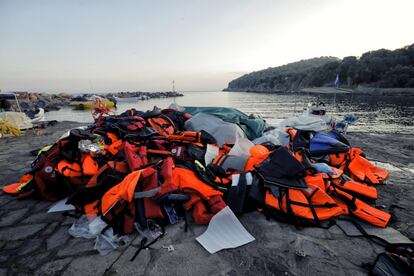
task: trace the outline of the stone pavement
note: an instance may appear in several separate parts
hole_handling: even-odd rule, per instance
[[[301,275],[365,275],[367,271],[365,264],[373,262],[377,254],[383,251],[381,247],[363,238],[347,238],[336,225],[329,229],[309,228],[299,230],[291,225],[265,219],[263,215],[254,212],[241,216],[240,221],[257,240],[245,246],[216,253],[211,255],[194,240],[207,227],[190,224],[189,231],[184,233],[184,223],[166,227],[167,235],[147,250],[142,250],[133,263],[129,261],[139,244],[141,237],[133,235],[131,244],[106,256],[100,256],[93,248],[93,240],[77,239],[70,236],[67,231],[74,219],[56,213],[47,215],[46,210],[54,203],[32,199],[18,200],[0,193],[0,275],[131,275]],[[40,136],[32,135],[0,141],[0,186],[18,180],[33,159],[29,151],[55,141],[65,130],[79,124],[66,122],[49,128]],[[394,210],[398,220],[391,224],[410,238],[414,239],[414,213],[409,211],[413,206],[414,192],[412,182],[414,174],[404,168],[401,172],[393,172],[388,185],[379,188],[380,198],[376,204],[387,207],[396,203],[399,207]],[[349,134],[351,143],[362,147],[369,157],[379,160],[383,160],[402,168],[413,167],[413,138],[409,136],[377,135],[367,135],[360,133]],[[171,244],[175,250],[171,252],[164,248]]]

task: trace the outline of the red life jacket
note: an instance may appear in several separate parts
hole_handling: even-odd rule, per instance
[[[135,145],[128,143],[130,142],[125,142],[124,145],[124,153],[129,167],[131,171],[134,171],[141,168],[147,164],[148,163],[147,154],[147,150],[146,146],[142,145]]]

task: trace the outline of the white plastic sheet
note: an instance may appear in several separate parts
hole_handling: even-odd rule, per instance
[[[49,208],[48,213],[59,212],[61,212],[75,210],[75,208],[74,206],[70,204],[66,204],[68,197],[57,202],[52,206]]]
[[[206,152],[205,155],[204,160],[205,158],[205,164],[207,165],[211,163],[215,157],[219,155],[219,147],[209,144],[207,144]]]
[[[230,155],[242,157],[249,157],[250,155],[250,150],[254,145],[254,143],[250,141],[250,140],[246,138],[238,137],[235,144],[234,145],[230,151],[229,154]]]
[[[212,254],[224,249],[235,248],[246,244],[251,242],[255,240],[255,239],[243,226],[229,207],[226,207],[219,212],[214,216],[210,222],[206,231],[196,239],[208,252]]]

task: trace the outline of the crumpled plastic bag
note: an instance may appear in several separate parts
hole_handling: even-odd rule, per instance
[[[70,235],[76,238],[80,238],[91,239],[95,238],[95,243],[94,248],[103,256],[108,254],[117,248],[122,247],[130,243],[130,238],[126,235],[122,236],[114,235],[112,228],[109,228],[105,231],[103,231],[107,225],[100,217],[96,217],[90,220],[84,215],[83,215],[70,227],[68,231]]]

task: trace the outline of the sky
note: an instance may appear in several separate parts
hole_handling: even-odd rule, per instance
[[[133,1],[73,0],[0,0],[0,90],[5,91],[64,92],[159,91],[172,90],[171,82],[175,80],[176,89],[182,91],[216,91],[227,87],[228,82],[246,73],[304,59],[322,56],[335,56],[341,58],[352,55],[358,56],[367,51],[383,48],[395,49],[414,43],[414,23],[412,16],[414,9],[414,0],[290,0],[173,0]]]

